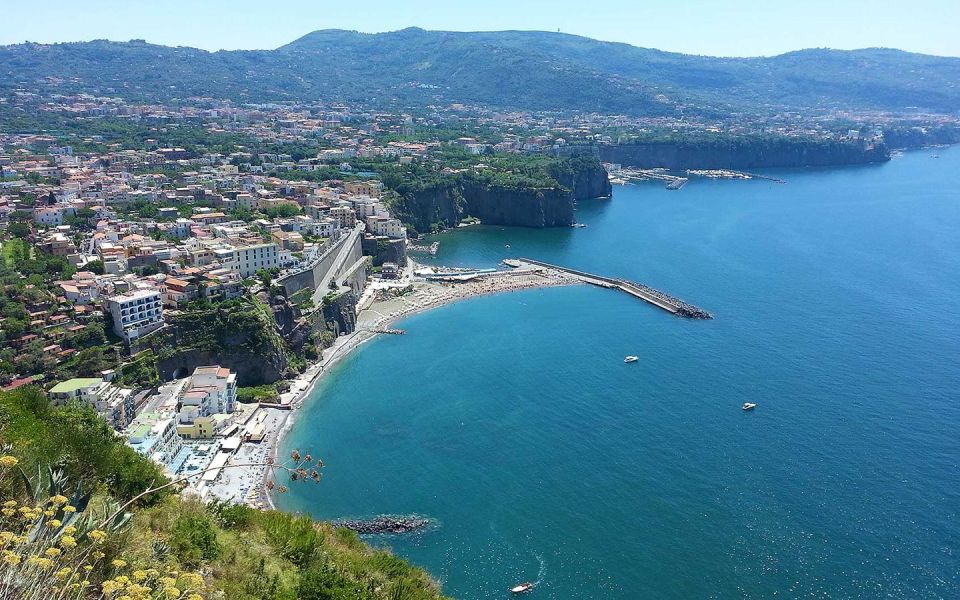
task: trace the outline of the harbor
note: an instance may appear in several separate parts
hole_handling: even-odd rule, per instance
[[[762,180],[782,184],[786,182],[781,179],[765,175],[729,169],[687,169],[679,173],[663,167],[657,168],[638,168],[612,164],[604,164],[608,171],[611,183],[623,185],[643,181],[658,181],[663,182],[667,190],[679,190],[692,178],[743,180]]]

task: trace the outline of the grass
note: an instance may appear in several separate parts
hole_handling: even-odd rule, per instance
[[[197,568],[206,573],[227,598],[241,600],[265,599],[286,600],[317,598],[351,598],[359,600],[439,600],[444,599],[438,585],[426,572],[387,552],[366,546],[353,532],[314,522],[307,517],[221,504],[206,505],[171,497],[158,505],[139,512],[125,541],[124,558],[135,566],[160,565],[167,570]]]

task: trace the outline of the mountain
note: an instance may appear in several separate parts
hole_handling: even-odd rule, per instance
[[[191,48],[158,46],[141,41],[121,42],[98,41],[46,45],[29,43],[0,47],[0,89],[56,77],[61,87],[143,100],[165,100],[195,96],[230,98],[238,101],[301,100],[358,101],[382,105],[463,102],[506,108],[586,110],[611,113],[648,114],[757,112],[787,109],[838,108],[854,110],[921,111],[950,114],[960,111],[960,58],[938,57],[880,48],[846,51],[815,49],[762,58],[720,58],[679,54],[557,33],[526,31],[476,32],[442,32],[413,28],[389,33],[369,34],[339,30],[319,30],[275,50],[208,52]]]

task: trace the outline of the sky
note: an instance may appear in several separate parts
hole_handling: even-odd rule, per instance
[[[316,29],[338,28],[374,33],[414,26],[430,29],[464,31],[514,29],[555,31],[677,52],[722,56],[749,56],[772,55],[803,48],[826,47],[845,49],[881,46],[946,56],[960,56],[960,0],[662,0],[655,2],[636,0],[364,0],[360,2],[287,0],[0,0],[0,45],[27,41],[47,43],[99,39],[119,40],[144,39],[152,43],[208,49],[273,49]]]

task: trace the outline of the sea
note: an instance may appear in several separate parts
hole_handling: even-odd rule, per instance
[[[435,264],[492,268],[507,257],[527,257],[645,283],[711,311],[716,319],[702,322],[677,318],[625,294],[587,285],[522,291],[469,299],[397,322],[407,335],[378,337],[345,359],[315,388],[282,446],[321,455],[327,464],[321,485],[296,485],[277,498],[279,507],[326,519],[418,514],[432,519],[432,526],[416,534],[364,537],[427,569],[452,597],[469,600],[510,597],[509,586],[535,581],[530,599],[872,598],[960,598],[960,182],[960,147],[910,151],[884,164],[839,168],[764,171],[786,182],[696,179],[674,192],[655,182],[615,187],[612,198],[579,201],[575,219],[588,227],[539,229],[477,226],[441,234]]]

